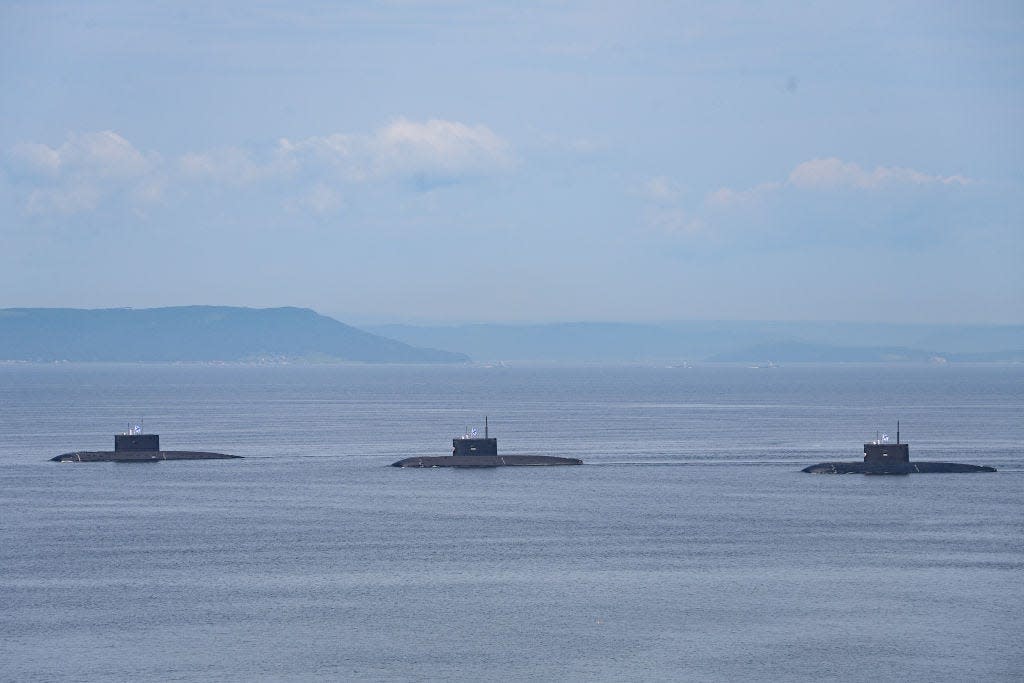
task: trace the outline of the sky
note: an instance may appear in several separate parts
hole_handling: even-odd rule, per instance
[[[1024,299],[1024,2],[1001,2],[546,2],[407,1],[375,2],[0,2],[0,307],[148,307],[192,304],[308,307],[351,323],[736,320],[825,320],[948,323],[1023,323]]]

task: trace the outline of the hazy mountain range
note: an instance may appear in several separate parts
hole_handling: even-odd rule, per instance
[[[811,322],[734,322],[697,321],[655,324],[607,323],[572,323],[525,325],[479,324],[439,326],[383,325],[358,329],[308,309],[290,307],[262,309],[213,306],[188,306],[150,309],[68,309],[22,308],[0,309],[0,360],[29,361],[162,361],[457,362],[474,361],[591,362],[895,362],[1024,361],[1024,325],[932,325]]]
[[[461,362],[469,359],[463,354],[420,348],[358,329],[308,309],[288,308],[260,309],[212,306],[188,306],[148,309],[44,309],[36,308],[0,309],[0,360],[53,361],[233,361],[282,360],[392,362]]]
[[[478,361],[511,360],[582,362],[707,361],[718,362],[800,362],[1003,361],[1024,360],[1024,325],[937,325],[829,322],[779,322],[693,321],[656,324],[607,323],[573,323],[522,325],[478,324],[439,326],[383,325],[365,327],[370,331],[414,345],[460,350]]]

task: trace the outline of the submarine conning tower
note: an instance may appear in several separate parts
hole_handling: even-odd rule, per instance
[[[909,463],[909,444],[900,442],[899,422],[897,422],[896,444],[889,443],[886,435],[876,441],[864,444],[864,462],[880,464],[897,462],[904,463]]]
[[[115,452],[142,451],[160,451],[159,440],[159,435],[155,434],[123,433],[125,434],[115,434]]]
[[[489,437],[488,419],[485,416],[485,433],[484,438],[477,438],[475,429],[461,437],[453,438],[453,456],[497,456],[497,439]]]

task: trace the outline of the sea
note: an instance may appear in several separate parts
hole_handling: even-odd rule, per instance
[[[530,365],[400,366],[390,365],[0,364],[0,681],[735,681],[1022,680],[1024,669],[1024,365],[796,365],[788,366]],[[579,468],[405,469],[388,466],[407,456],[450,454],[452,438],[483,427],[485,415],[502,454],[531,453],[582,458]],[[806,475],[800,469],[820,461],[860,459],[864,442],[897,433],[915,458],[995,466],[996,474]],[[137,421],[168,450],[207,450],[242,455],[245,459],[137,464],[49,462],[64,451],[112,449],[113,435]]]

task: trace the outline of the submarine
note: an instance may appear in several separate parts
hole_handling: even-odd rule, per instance
[[[134,425],[126,432],[114,435],[114,451],[78,451],[62,454],[49,459],[55,462],[104,462],[127,463],[151,463],[169,460],[190,460],[239,459],[243,456],[201,451],[164,451],[160,449],[159,434],[143,434],[140,425]]]
[[[905,475],[915,473],[951,473],[996,472],[993,467],[947,462],[911,462],[909,455],[909,444],[900,442],[899,422],[897,422],[896,443],[889,443],[886,435],[864,445],[864,461],[830,462],[821,463],[804,468],[801,472],[819,474],[843,474],[854,473],[874,475]]]
[[[497,449],[497,439],[489,437],[488,421],[485,416],[485,433],[483,438],[478,438],[476,428],[460,437],[453,438],[453,451],[451,456],[416,456],[403,459],[392,464],[393,467],[420,468],[454,467],[459,468],[481,468],[511,466],[542,466],[579,465],[583,464],[582,459],[536,455],[499,455]]]

